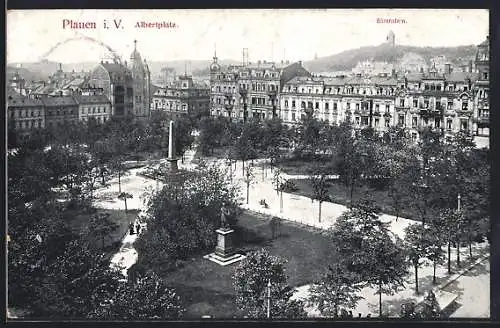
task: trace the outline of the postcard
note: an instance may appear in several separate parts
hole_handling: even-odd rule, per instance
[[[363,321],[396,318],[408,320],[490,319],[490,227],[489,220],[490,50],[488,9],[296,9],[84,10],[7,10],[7,80],[8,206],[8,320],[237,320],[260,319],[314,320],[319,319]]]

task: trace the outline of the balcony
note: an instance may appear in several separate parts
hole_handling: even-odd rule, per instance
[[[475,122],[479,124],[489,124],[489,116],[480,116],[478,117],[473,119],[474,121]]]
[[[270,90],[268,91],[267,92],[268,96],[271,98],[275,98],[277,95],[277,90]]]

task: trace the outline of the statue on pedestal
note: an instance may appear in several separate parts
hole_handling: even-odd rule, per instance
[[[230,212],[225,202],[221,208],[221,229],[230,230],[230,226],[227,218],[230,214]]]

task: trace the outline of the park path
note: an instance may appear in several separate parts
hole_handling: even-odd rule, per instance
[[[240,188],[243,208],[269,216],[277,216],[283,219],[322,229],[328,229],[343,212],[347,210],[346,206],[324,201],[322,207],[322,221],[318,222],[318,202],[306,197],[283,192],[283,208],[280,212],[280,199],[271,182],[272,174],[268,168],[267,174],[262,175],[261,169],[257,167],[254,172],[255,178],[250,190],[249,204],[246,204],[246,186],[242,174],[242,164],[239,160],[233,168],[233,180]],[[129,175],[122,178],[122,189],[132,194],[134,198],[128,200],[128,208],[134,208],[144,211],[145,207],[142,201],[142,196],[146,188],[156,188],[156,181],[137,175],[143,169],[131,169]],[[413,273],[411,269],[407,279],[407,287],[392,296],[383,295],[384,311],[392,315],[397,315],[401,302],[410,300],[419,301],[424,294],[415,295],[412,287],[414,283]],[[132,246],[138,235],[131,235],[127,234],[123,239],[121,249],[113,256],[112,265],[120,267],[125,277],[127,271],[137,260],[137,253]],[[432,266],[424,265],[419,271],[420,291],[426,291],[434,287],[439,302],[446,303],[451,299],[457,298],[457,294],[452,292],[439,290],[440,285],[436,287],[431,285],[432,271]],[[364,298],[353,312],[365,315],[370,312],[375,318],[378,307],[378,298],[373,289],[365,288],[360,292]],[[381,214],[382,221],[389,223],[391,231],[403,238],[405,227],[417,221]],[[464,297],[466,305],[470,309],[470,299],[480,299],[473,296],[478,294],[489,295],[489,286],[480,285],[476,288]],[[98,205],[104,208],[114,208],[123,209],[123,201],[117,200],[103,199]],[[192,162],[195,151],[193,150],[186,153],[184,165],[179,160],[179,168],[192,169],[197,165]],[[486,258],[489,252],[488,245],[474,245],[474,255]],[[310,285],[297,287],[294,297],[303,299],[308,297]],[[445,267],[438,266],[436,274],[438,278],[438,283],[446,282],[448,277]],[[110,180],[111,186],[105,191],[118,193],[117,179]],[[313,307],[308,309],[309,316],[318,316],[319,312]],[[270,208],[263,208],[259,203],[261,199],[265,199]],[[307,176],[284,175],[284,178],[307,178]],[[224,160],[208,160],[218,163],[222,166],[228,166]],[[472,307],[484,309],[485,304],[477,302]],[[467,250],[463,248],[462,258],[467,258]],[[481,312],[472,310],[469,313],[476,313]],[[462,275],[455,277],[456,281]]]
[[[472,284],[473,278],[464,278],[468,268],[462,269],[452,266],[452,270],[459,273],[449,275],[446,268],[440,264],[436,269],[437,285],[432,284],[433,267],[431,263],[425,263],[419,270],[419,295],[415,294],[414,288],[415,282],[413,268],[410,268],[406,281],[406,287],[401,289],[393,295],[383,295],[383,311],[391,316],[398,316],[401,304],[408,301],[418,302],[422,301],[426,292],[433,290],[442,308],[459,299],[464,303],[454,316],[477,317],[489,317],[485,313],[489,312],[489,284],[478,282]],[[240,196],[243,201],[242,208],[268,216],[276,216],[286,220],[321,229],[327,229],[331,227],[339,216],[348,209],[346,206],[330,202],[322,202],[321,223],[318,219],[319,203],[304,196],[287,193],[283,193],[282,209],[280,206],[280,196],[276,191],[272,183],[272,174],[268,167],[267,172],[262,171],[262,161],[254,161],[254,178],[250,188],[248,205],[246,199],[246,184],[243,177],[242,162],[238,161],[232,168],[233,180],[240,188]],[[360,291],[360,295],[364,297],[353,311],[355,315],[360,312],[364,316],[369,313],[374,317],[378,316],[378,296],[373,288],[367,287]],[[409,225],[419,222],[386,214],[380,214],[380,220],[389,224],[389,229],[401,238],[404,238],[404,229]],[[489,243],[473,244],[473,255],[476,261],[467,265],[476,266],[489,260]],[[295,299],[308,299],[310,285],[296,287]],[[313,317],[321,315],[315,306],[308,308],[308,314]],[[309,176],[302,176],[283,174],[284,179],[305,179]],[[461,248],[461,256],[464,262],[468,259],[468,248]],[[460,287],[454,289],[449,287],[455,280]],[[268,204],[268,208],[264,208],[260,203],[262,199]],[[228,165],[222,160],[213,160],[221,165]],[[481,277],[489,276],[489,272],[483,273]],[[456,255],[455,249],[452,254],[453,260]],[[465,292],[460,292],[460,288],[465,289]],[[336,175],[330,178],[338,178]]]
[[[135,226],[139,223],[141,227],[140,232],[141,233],[148,228],[144,218],[147,207],[145,203],[145,192],[149,189],[161,188],[164,184],[137,174],[143,170],[143,168],[136,168],[128,171],[125,175],[121,177],[121,190],[131,194],[132,198],[127,200],[127,208],[130,210],[140,210],[137,220],[133,222],[134,226],[134,231],[136,232]],[[138,260],[138,254],[134,247],[134,243],[138,237],[137,232],[131,235],[129,229],[121,242],[120,249],[111,257],[110,266],[119,269],[126,280],[129,268],[133,266]],[[118,178],[115,177],[108,181],[108,186],[101,188],[96,191],[96,197],[95,206],[100,208],[124,210],[124,202],[118,198],[119,192]],[[183,164],[180,159],[178,163],[179,168],[189,169],[193,167],[192,161],[194,157],[195,150],[187,150]]]

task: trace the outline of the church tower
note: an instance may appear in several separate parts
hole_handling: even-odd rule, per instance
[[[137,49],[137,42],[138,41],[134,40],[134,49],[130,57],[131,63],[131,68],[133,83],[133,112],[136,117],[144,117],[149,116],[149,104],[150,98],[149,94],[150,86],[150,74],[147,65],[144,65],[140,55]]]

